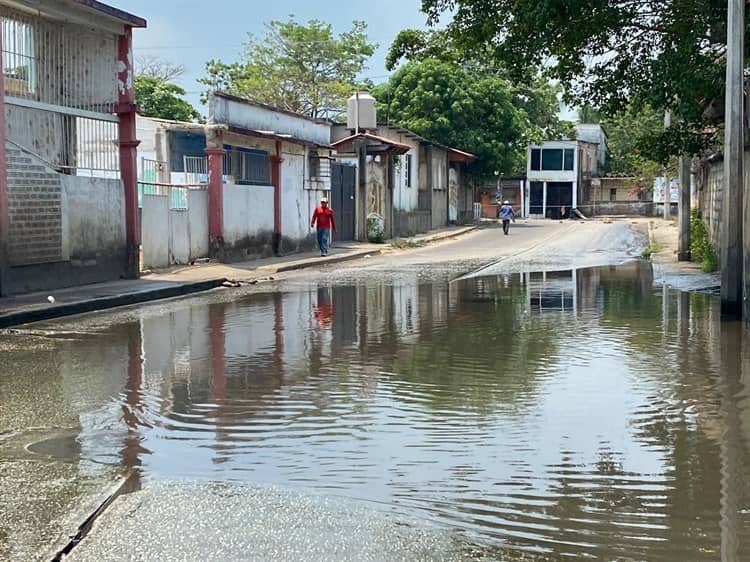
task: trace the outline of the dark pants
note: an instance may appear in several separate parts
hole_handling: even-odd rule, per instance
[[[317,228],[317,242],[322,256],[328,254],[330,229]]]
[[[503,222],[503,231],[505,235],[508,235],[510,224],[510,219],[503,219],[502,224]]]

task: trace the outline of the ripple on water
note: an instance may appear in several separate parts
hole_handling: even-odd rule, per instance
[[[111,409],[127,421],[126,435],[138,435],[136,457],[148,479],[191,477],[296,487],[366,500],[453,529],[478,542],[505,546],[552,560],[574,557],[601,559],[685,561],[715,559],[721,545],[720,510],[724,439],[742,440],[738,416],[746,413],[746,401],[736,389],[722,393],[708,301],[696,302],[693,312],[670,301],[665,320],[662,296],[633,277],[638,271],[625,267],[538,276],[526,274],[420,284],[416,272],[384,283],[370,281],[348,286],[329,282],[291,294],[254,295],[241,301],[201,306],[168,324],[168,332],[144,319],[142,349],[146,383],[123,392]],[[741,540],[750,540],[750,514],[742,512],[735,533]],[[747,473],[744,449],[737,449],[734,459],[741,474]]]

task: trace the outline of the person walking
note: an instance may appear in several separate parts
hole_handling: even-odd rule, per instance
[[[328,255],[330,236],[331,231],[336,232],[334,213],[332,209],[328,206],[328,198],[322,197],[312,216],[311,227],[317,227],[316,233],[317,235],[317,243],[320,250],[320,255],[324,256]]]
[[[508,200],[505,200],[500,208],[499,212],[499,216],[502,220],[503,228],[504,235],[508,235],[511,220],[515,221],[515,215],[513,210],[510,205]]]

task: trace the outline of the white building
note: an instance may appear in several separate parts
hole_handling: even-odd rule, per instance
[[[606,162],[606,136],[601,126],[584,124],[577,127],[578,134],[583,138],[572,140],[545,141],[539,144],[529,146],[527,154],[527,181],[525,203],[525,216],[552,218],[559,218],[567,215],[571,208],[577,208],[584,192],[584,187],[595,177],[600,175]]]

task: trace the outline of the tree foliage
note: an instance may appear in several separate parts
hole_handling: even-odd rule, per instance
[[[182,121],[192,121],[200,118],[200,114],[183,97],[186,93],[184,89],[176,85],[154,77],[136,76],[134,83],[137,104],[140,108],[139,112],[142,116]]]
[[[516,75],[525,75],[530,68],[541,69],[564,86],[567,101],[574,105],[589,104],[609,114],[616,114],[632,104],[638,109],[647,105],[659,111],[670,109],[681,130],[664,133],[654,147],[656,158],[665,159],[675,151],[696,152],[714,140],[710,131],[706,130],[703,112],[710,100],[722,97],[725,68],[726,2],[721,0],[551,0],[544,2],[520,2],[510,0],[422,0],[422,7],[433,24],[445,12],[452,12],[452,20],[448,27],[452,39],[463,49],[487,48]]]
[[[251,99],[315,118],[336,116],[345,110],[346,100],[358,85],[357,77],[365,68],[365,63],[377,46],[368,42],[365,22],[354,21],[350,30],[335,37],[331,25],[317,20],[311,20],[304,25],[291,20],[286,22],[276,21],[268,22],[265,36],[258,38],[249,33],[242,60],[233,63],[211,60],[206,65],[206,76],[198,81],[215,91],[222,91]]]
[[[513,89],[507,81],[490,74],[483,76],[468,72],[453,64],[432,59],[407,63],[396,72],[387,83],[376,88],[373,93],[379,102],[379,118],[412,130],[429,139],[476,154],[479,158],[472,170],[475,176],[482,178],[492,177],[496,171],[508,174],[525,169],[525,150],[532,132],[527,113],[517,105]]]

